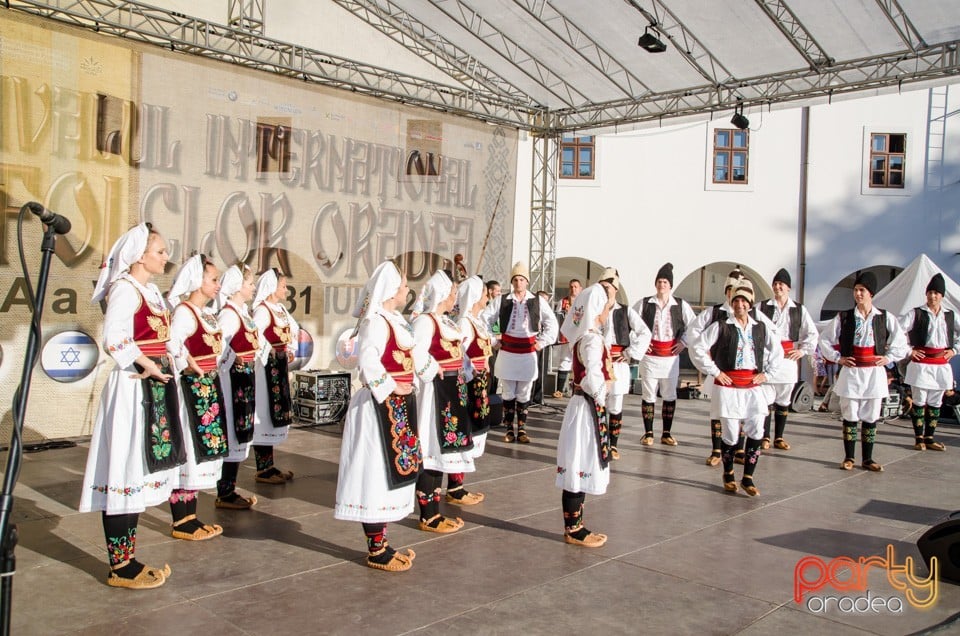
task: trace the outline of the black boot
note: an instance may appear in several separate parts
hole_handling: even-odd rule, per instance
[[[925,409],[924,424],[924,444],[927,450],[944,451],[945,447],[941,442],[935,441],[934,437],[940,412],[940,408],[927,405]]]
[[[654,440],[653,435],[653,429],[655,409],[655,402],[649,402],[643,401],[641,408],[644,430],[644,435],[641,441],[641,445],[652,445]]]
[[[862,467],[873,472],[882,472],[883,468],[879,463],[874,460],[872,456],[876,435],[876,422],[863,422],[861,432],[862,463]]]

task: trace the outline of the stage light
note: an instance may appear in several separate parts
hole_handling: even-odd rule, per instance
[[[749,119],[743,115],[743,109],[742,104],[740,104],[738,99],[738,105],[730,121],[732,125],[741,130],[747,129],[750,124]]]
[[[638,45],[650,53],[660,53],[666,50],[666,44],[650,31],[652,27],[647,26],[644,33],[638,40]],[[654,27],[653,32],[659,34]]]

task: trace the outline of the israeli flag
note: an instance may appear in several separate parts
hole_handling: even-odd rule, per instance
[[[44,346],[41,355],[41,365],[46,374],[51,378],[59,382],[74,382],[87,376],[97,364],[99,357],[99,348],[92,338],[82,331],[65,331],[51,337]]]

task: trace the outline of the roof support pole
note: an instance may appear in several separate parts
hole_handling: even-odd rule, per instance
[[[556,209],[557,173],[559,162],[559,134],[534,135],[533,142],[530,231],[530,289],[533,294],[542,289],[552,293],[555,285],[556,225]]]

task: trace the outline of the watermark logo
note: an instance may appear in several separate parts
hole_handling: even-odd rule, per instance
[[[843,556],[827,561],[815,556],[806,556],[797,561],[794,571],[794,601],[807,607],[810,612],[825,613],[835,609],[842,613],[886,613],[901,614],[906,606],[918,609],[931,608],[938,600],[939,588],[938,580],[939,566],[936,556],[931,558],[929,575],[922,579],[914,573],[914,559],[908,555],[902,564],[897,563],[894,547],[888,543],[885,556],[877,555],[855,559]],[[868,588],[868,579],[871,568],[885,571],[887,583],[898,593],[888,596],[878,595]],[[837,595],[829,594],[830,589],[841,594]]]

